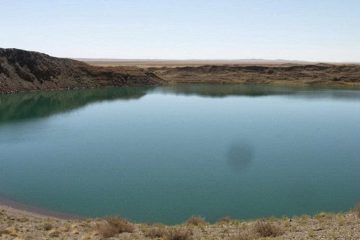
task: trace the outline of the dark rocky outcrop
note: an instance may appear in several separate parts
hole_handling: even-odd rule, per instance
[[[153,85],[162,81],[152,73],[136,67],[103,67],[91,66],[85,63],[78,61],[69,59],[57,58],[41,53],[16,49],[0,49],[0,93],[34,90],[49,90],[81,88],[88,88],[104,86],[118,86],[141,85]]]

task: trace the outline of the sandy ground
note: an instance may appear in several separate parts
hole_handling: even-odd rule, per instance
[[[244,221],[225,218],[213,224],[209,224],[202,219],[194,217],[182,224],[169,226],[157,224],[145,224],[131,223],[123,219],[117,218],[109,219],[62,219],[57,217],[53,217],[18,209],[4,205],[0,205],[0,239],[103,239],[163,239],[167,240],[208,239],[248,240],[253,239],[341,239],[357,240],[360,239],[360,218],[356,212],[341,213],[337,214],[321,213],[315,216],[302,216],[290,218],[271,218],[260,220],[248,221]]]

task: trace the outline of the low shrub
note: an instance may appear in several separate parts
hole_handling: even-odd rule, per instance
[[[156,227],[149,229],[145,232],[145,236],[151,238],[166,238],[168,234],[168,230],[166,228],[162,227]]]
[[[48,231],[52,229],[54,227],[49,223],[44,223],[43,228],[44,230]]]
[[[199,226],[208,224],[205,220],[205,219],[199,216],[193,216],[189,218],[186,222],[186,224],[190,225]]]
[[[283,234],[283,232],[280,227],[274,225],[268,222],[264,221],[257,221],[254,226],[254,231],[262,237],[275,237],[279,236]]]
[[[115,236],[118,232],[115,227],[112,226],[106,222],[100,222],[102,223],[97,223],[96,226],[97,231],[101,236],[105,238],[109,238]]]
[[[234,221],[233,219],[227,216],[225,217],[223,217],[218,220],[217,223],[223,224],[230,223]]]
[[[356,216],[360,218],[360,203],[358,203],[355,208],[354,210],[356,215],[358,215]]]
[[[231,240],[251,240],[256,239],[256,237],[252,232],[246,231],[242,231],[240,232],[231,238]]]
[[[192,237],[192,231],[188,229],[179,229],[173,228],[175,229],[170,229],[167,234],[165,238],[167,240],[190,240]]]
[[[109,217],[103,222],[96,224],[97,230],[104,238],[107,238],[115,236],[117,234],[122,233],[126,233],[124,232],[130,233],[134,232],[134,226],[130,222],[125,219],[117,217]]]
[[[111,218],[107,218],[106,220],[108,224],[116,228],[119,234],[120,233],[126,233],[124,232],[130,233],[134,232],[134,228],[133,224],[128,221],[125,219],[117,217],[109,217]]]

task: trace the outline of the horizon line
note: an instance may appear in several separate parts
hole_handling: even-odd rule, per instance
[[[231,62],[247,62],[245,61],[253,62],[260,61],[267,62],[296,63],[311,63],[322,64],[320,63],[329,64],[360,64],[360,61],[321,61],[309,60],[275,59],[250,58],[236,58],[232,59],[220,58],[217,59],[213,58],[206,59],[200,58],[181,58],[177,59],[167,58],[98,58],[78,57],[68,57],[68,58],[81,61],[97,61],[110,62],[114,61],[123,62],[160,62],[164,61],[177,62],[195,61],[202,62],[214,62],[218,61]]]

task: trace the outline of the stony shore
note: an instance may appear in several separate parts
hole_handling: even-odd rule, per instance
[[[269,218],[260,220],[246,221],[224,218],[213,224],[209,224],[203,219],[199,217],[193,217],[186,221],[185,223],[171,226],[158,224],[147,224],[131,223],[124,219],[116,217],[100,219],[65,219],[47,216],[2,205],[0,207],[0,239],[112,239],[154,239],[177,240],[200,239],[219,239],[239,240],[262,239],[335,239],[357,240],[360,239],[360,212],[359,208],[346,213],[321,213],[315,216],[308,216],[306,215],[297,217]]]

